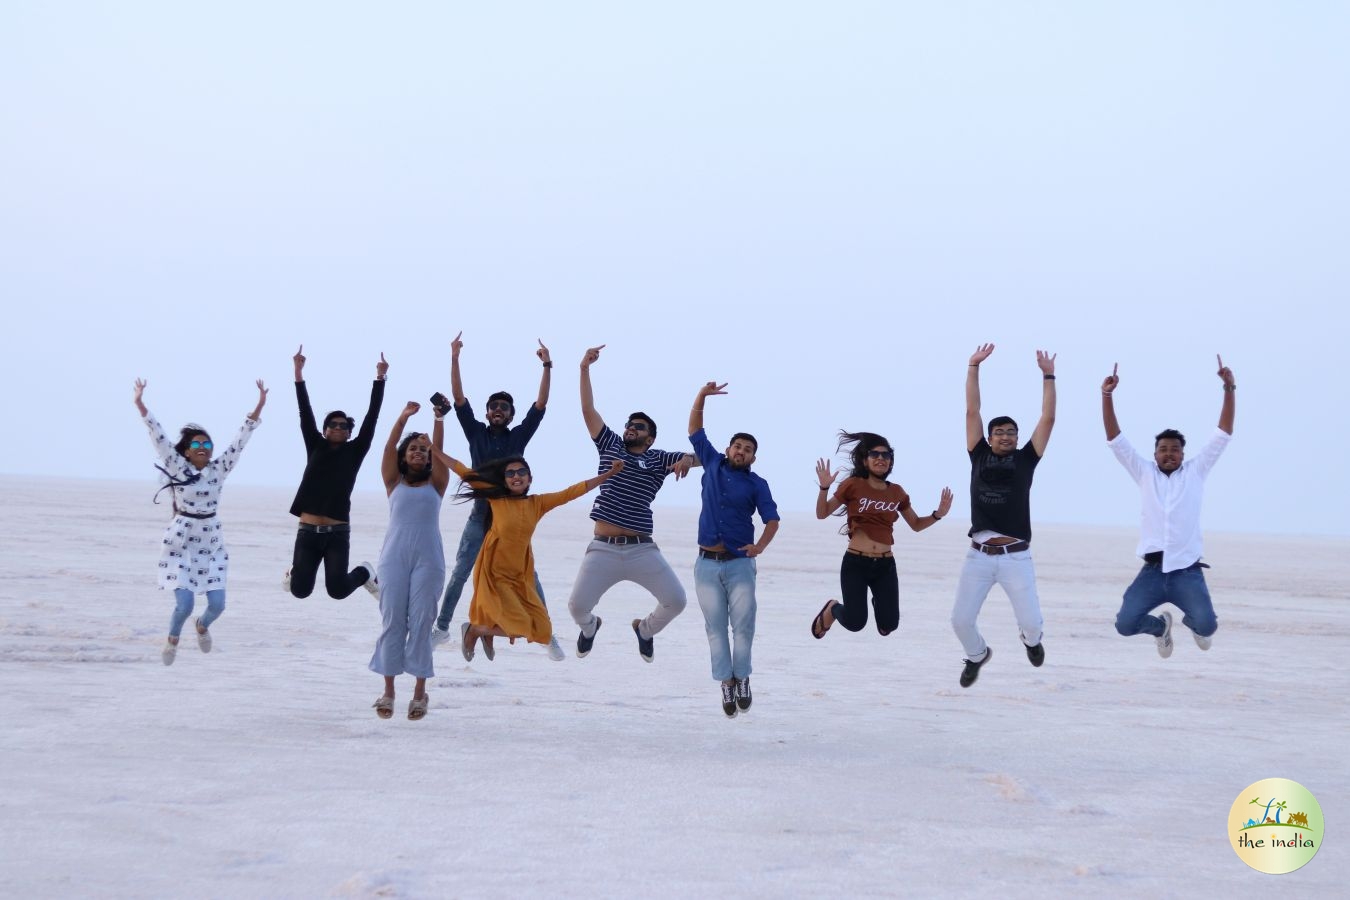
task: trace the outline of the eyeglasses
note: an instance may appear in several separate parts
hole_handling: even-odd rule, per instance
[[[991,436],[998,437],[1016,437],[1018,433],[1017,429],[996,429],[991,432]]]
[[[530,477],[530,469],[527,467],[507,468],[503,474],[506,479]]]
[[[500,400],[495,401],[490,401],[487,405],[488,412],[489,411],[511,412],[513,409],[512,405],[508,402]]]
[[[893,451],[873,450],[868,450],[868,457],[871,459],[893,460]]]
[[[350,432],[352,429],[352,424],[348,421],[333,421],[325,425],[325,429],[346,431]]]
[[[650,429],[647,423],[640,421],[628,421],[625,426],[625,430],[631,430],[637,432],[646,432]]]
[[[203,441],[192,440],[189,445],[189,449],[198,449],[213,450],[213,445],[212,441]]]

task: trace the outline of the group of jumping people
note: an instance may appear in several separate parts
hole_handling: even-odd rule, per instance
[[[463,658],[495,657],[494,637],[540,644],[554,661],[566,658],[552,628],[530,543],[542,515],[599,488],[590,515],[595,527],[567,601],[577,629],[576,656],[588,656],[603,620],[594,611],[609,588],[630,580],[654,595],[655,608],[630,623],[641,659],[652,662],[656,636],[686,608],[686,591],[653,538],[652,502],[667,478],[703,468],[694,581],[723,712],[729,718],[750,709],[757,561],[778,532],[779,515],[768,483],[751,469],[759,447],[754,435],[737,431],[722,451],[708,438],[703,421],[707,398],[726,394],[727,385],[709,381],[697,390],[688,420],[689,450],[656,450],[657,423],[640,410],[628,416],[620,433],[610,429],[595,407],[590,373],[605,345],[587,349],[579,366],[582,416],[598,454],[597,474],[554,493],[532,494],[532,474],[523,452],[544,417],[551,385],[552,356],[541,340],[535,354],[543,365],[538,395],[517,426],[513,396],[501,390],[488,398],[483,420],[476,419],[461,386],[462,333],[451,342],[451,397],[432,395],[432,433],[406,430],[422,404],[407,402],[382,448],[381,473],[391,509],[380,561],[349,568],[351,493],[374,436],[389,366],[382,353],[361,425],[340,409],[315,419],[305,383],[303,345],[292,360],[306,464],[290,513],[299,519],[292,560],[282,582],[297,599],[311,595],[322,564],[327,594],[340,599],[363,587],[379,598],[383,626],[368,668],[383,678],[384,690],[372,706],[380,719],[393,717],[396,675],[409,674],[416,680],[406,716],[421,720],[428,710],[427,678],[433,677],[433,648],[451,640],[450,623],[464,588],[472,579],[472,601],[457,638]],[[995,346],[983,343],[969,358],[965,385],[967,450],[971,461],[969,542],[950,621],[966,655],[958,683],[971,687],[993,654],[976,621],[992,586],[1001,585],[1012,604],[1026,657],[1037,668],[1044,663],[1043,625],[1031,552],[1030,488],[1056,422],[1055,355],[1037,350],[1036,363],[1042,377],[1041,413],[1029,440],[1019,447],[1019,425],[1008,415],[982,420],[979,373]],[[1209,649],[1218,624],[1203,573],[1200,507],[1206,477],[1232,436],[1236,387],[1232,371],[1218,360],[1223,395],[1218,427],[1195,459],[1185,459],[1185,436],[1170,428],[1156,435],[1152,459],[1136,451],[1120,431],[1114,409],[1118,367],[1102,383],[1102,415],[1108,446],[1141,488],[1140,572],[1125,592],[1115,625],[1121,635],[1151,634],[1163,658],[1172,654],[1172,613],[1152,611],[1171,603],[1202,650]],[[826,457],[816,462],[818,518],[841,515],[848,541],[840,569],[841,596],[827,601],[809,625],[818,640],[836,624],[853,633],[867,626],[869,600],[880,635],[899,627],[898,575],[892,549],[897,521],[922,532],[949,514],[954,497],[946,487],[929,515],[918,515],[907,492],[892,480],[895,448],[878,433],[840,431],[836,449],[849,463],[837,472]],[[211,626],[224,610],[228,557],[217,515],[223,484],[260,420],[268,389],[258,380],[258,403],[219,457],[207,430],[190,422],[173,442],[142,401],[146,382],[137,378],[133,395],[161,465],[161,489],[172,493],[173,517],[163,537],[158,586],[174,592],[175,604],[161,660],[171,666],[197,594],[206,594],[207,610],[193,622],[200,650],[212,650]],[[448,581],[438,518],[451,473],[460,478],[455,497],[472,503]],[[444,450],[444,418],[453,411],[469,446],[468,464]]]

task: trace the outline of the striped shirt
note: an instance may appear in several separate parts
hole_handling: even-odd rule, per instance
[[[591,519],[604,522],[642,534],[651,534],[653,530],[651,506],[671,467],[687,454],[681,452],[663,451],[650,448],[641,454],[629,454],[620,436],[605,425],[594,439],[599,455],[597,474],[608,472],[614,460],[622,460],[625,468],[601,485],[590,515]]]

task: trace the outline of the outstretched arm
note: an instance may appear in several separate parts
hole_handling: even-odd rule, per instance
[[[590,366],[599,359],[600,352],[606,345],[602,345],[595,347],[589,348],[584,355],[580,365],[580,392],[583,417],[589,433],[594,440],[598,436],[605,425],[602,418],[595,408],[590,375]]]
[[[447,488],[449,480],[449,472],[447,466],[433,454],[431,458],[432,468],[431,482],[437,493],[443,496]],[[435,415],[431,442],[433,447],[443,448],[444,436],[444,420],[442,415]]]
[[[143,419],[149,415],[149,411],[143,401],[143,393],[147,383],[145,379],[137,378],[134,383],[133,401]]]
[[[260,378],[255,382],[259,390],[259,397],[255,409],[246,417],[255,422],[260,421],[260,415],[266,401],[268,391],[265,387],[264,383]]]
[[[391,492],[398,483],[401,477],[398,469],[397,446],[410,418],[420,410],[420,404],[409,400],[395,422],[384,447],[381,462],[381,474],[387,493]]]
[[[981,344],[970,357],[965,388],[966,404],[966,411],[965,415],[968,451],[973,450],[984,436],[984,429],[981,414],[981,402],[979,382],[979,366],[994,350],[993,343]]]
[[[1231,369],[1223,365],[1220,355],[1218,361],[1219,368],[1218,374],[1223,383],[1223,400],[1218,425],[1219,429],[1230,435],[1233,431],[1235,412],[1235,394],[1236,388],[1235,379]]]
[[[691,409],[688,426],[688,432],[691,436],[703,428],[704,401],[709,396],[726,394],[727,383],[718,384],[714,381],[710,381],[700,388]]]
[[[543,345],[542,340],[537,339],[540,348],[535,352],[542,364],[542,372],[538,396],[535,402],[536,408],[542,412],[546,407],[550,393],[552,362],[550,353],[547,347]]]
[[[937,508],[930,515],[921,517],[915,513],[912,505],[903,510],[901,514],[912,531],[918,532],[926,529],[937,523],[949,513],[953,500],[953,493],[949,487],[944,487],[940,497],[940,502]]]
[[[456,408],[462,407],[467,401],[462,386],[459,358],[463,346],[461,330],[454,338],[451,345],[452,354],[451,375],[452,398]]]
[[[1102,384],[1102,412],[1105,431],[1108,442],[1113,441],[1119,436],[1121,432],[1114,408],[1113,399],[1113,393],[1119,383],[1118,372],[1118,362],[1113,367],[1113,372],[1105,378]]]
[[[608,480],[622,470],[624,464],[622,460],[614,460],[611,465],[611,469],[594,477],[589,479],[584,482],[586,491],[593,490],[601,484]]]
[[[1043,456],[1052,430],[1054,426],[1056,412],[1055,361],[1057,354],[1051,354],[1045,351],[1036,350],[1037,364],[1043,375],[1043,395],[1041,416],[1030,440],[1038,456]]]

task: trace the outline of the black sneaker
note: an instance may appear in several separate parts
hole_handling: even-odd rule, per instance
[[[1027,656],[1031,664],[1035,667],[1039,667],[1043,664],[1045,657],[1045,653],[1042,642],[1035,645],[1026,646],[1026,650]]]
[[[992,655],[992,647],[987,647],[986,652],[983,659],[978,662],[974,662],[968,659],[965,660],[965,665],[960,677],[960,684],[964,689],[974,684],[978,677],[980,669],[983,665],[989,661]]]
[[[649,663],[652,662],[654,653],[654,639],[649,638],[644,640],[640,633],[640,620],[636,619],[632,621],[632,627],[637,637],[639,652],[644,661]]]
[[[577,641],[577,654],[578,658],[584,658],[591,650],[596,635],[602,623],[602,619],[597,615],[595,629],[592,635],[588,638],[584,633],[584,631],[580,632]]]
[[[730,718],[737,716],[736,689],[740,682],[724,681],[720,683],[722,700],[722,709],[727,717]]]
[[[738,679],[735,683],[735,699],[737,707],[742,711],[748,710],[752,702],[752,697],[748,677],[742,679]]]

